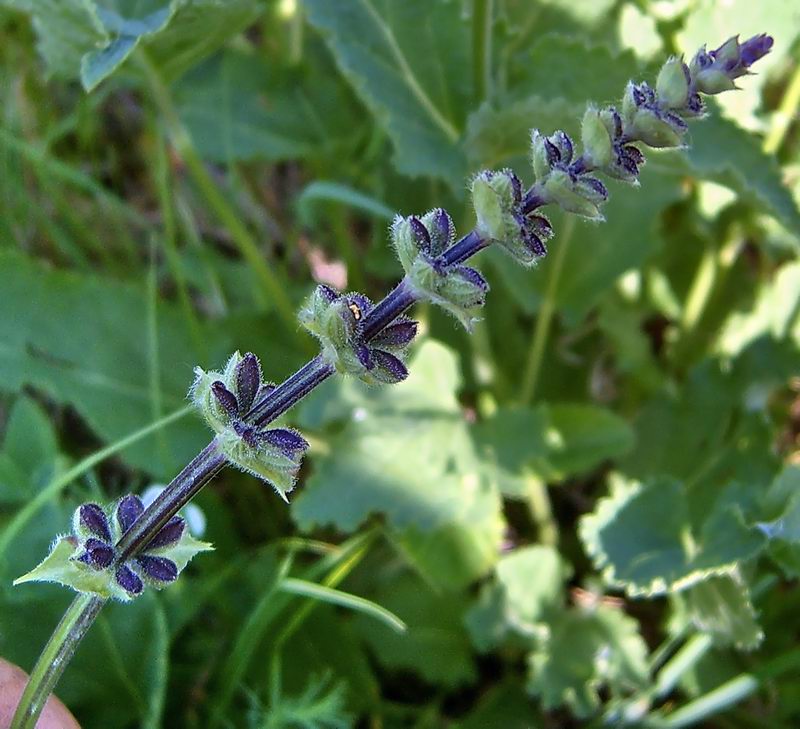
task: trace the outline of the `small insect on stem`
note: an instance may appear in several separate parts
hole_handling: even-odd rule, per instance
[[[352,313],[354,317],[355,321],[360,321],[362,317],[362,313],[360,307],[355,303],[351,303],[347,306]]]

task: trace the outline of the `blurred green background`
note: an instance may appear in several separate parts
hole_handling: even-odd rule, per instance
[[[619,726],[795,727],[800,723],[800,596],[793,581],[800,571],[800,62],[800,6],[783,0],[593,0],[0,0],[0,543],[0,654],[28,670],[72,596],[50,584],[12,588],[10,580],[35,566],[82,500],[106,501],[168,481],[210,438],[199,418],[182,411],[195,364],[216,369],[234,349],[256,352],[268,378],[279,382],[316,351],[293,315],[316,281],[362,291],[378,301],[400,277],[386,234],[390,217],[445,205],[464,234],[473,226],[466,181],[479,168],[511,166],[529,183],[528,129],[576,131],[586,102],[614,103],[630,78],[652,78],[666,57],[765,31],[775,37],[774,51],[690,129],[691,150],[649,154],[639,190],[612,183],[605,224],[568,223],[556,214],[549,256],[534,270],[523,270],[492,249],[478,261],[493,290],[473,336],[434,308],[417,307],[422,329],[406,384],[372,391],[349,381],[329,381],[287,416],[313,444],[289,507],[254,478],[227,470],[195,499],[216,552],[198,557],[173,588],[104,610],[57,690],[84,727],[453,728]],[[336,606],[297,594],[311,583],[339,589],[392,611],[409,626],[398,634],[368,605]]]

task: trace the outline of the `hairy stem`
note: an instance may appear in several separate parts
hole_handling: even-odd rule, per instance
[[[65,613],[39,657],[20,700],[9,729],[34,729],[47,701],[80,642],[99,614],[106,600],[96,595],[78,594]]]

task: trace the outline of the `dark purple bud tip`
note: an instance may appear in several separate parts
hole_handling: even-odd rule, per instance
[[[677,114],[670,112],[664,112],[663,118],[680,134],[685,133],[688,129],[688,124]]]
[[[371,340],[372,344],[378,346],[382,345],[387,346],[396,346],[400,347],[408,345],[416,336],[418,328],[418,323],[409,319],[403,318],[390,325],[385,328]]]
[[[251,353],[247,353],[237,365],[235,375],[238,405],[242,415],[248,411],[254,402],[261,380],[261,370],[259,362],[255,355]]]
[[[490,287],[488,283],[485,279],[476,269],[466,266],[460,266],[456,269],[456,273],[463,279],[470,282],[484,293],[488,292]]]
[[[373,356],[376,369],[380,371],[380,378],[386,382],[393,383],[400,382],[408,377],[408,370],[404,363],[397,357],[390,353],[383,350],[373,349]]]
[[[361,365],[368,370],[372,368],[372,360],[369,347],[363,343],[353,345],[353,351]]]
[[[79,525],[95,536],[107,542],[111,542],[111,534],[107,518],[102,508],[98,505],[94,503],[87,503],[79,507]]]
[[[279,428],[266,431],[261,434],[262,441],[282,451],[284,455],[290,458],[294,458],[309,448],[309,443],[297,432],[289,429]]]
[[[177,579],[178,573],[177,565],[172,560],[162,557],[158,557],[147,555],[141,555],[135,558],[135,561],[149,578],[159,582],[169,583]]]
[[[138,575],[126,565],[121,565],[116,571],[115,578],[120,587],[131,596],[136,596],[142,593],[144,586],[142,581]]]
[[[609,195],[607,188],[599,179],[593,177],[585,176],[581,178],[583,183],[592,190],[597,197],[603,200],[607,200]]]
[[[519,178],[514,171],[507,167],[504,172],[507,176],[511,184],[512,188],[514,202],[516,205],[520,205],[522,200],[522,184]]]
[[[87,565],[96,570],[106,569],[111,563],[114,556],[114,550],[110,545],[97,539],[88,538],[84,546],[86,551],[76,559],[78,561]]]
[[[552,237],[554,233],[552,225],[548,218],[542,215],[532,215],[528,217],[528,226],[534,234],[543,239],[548,239]]]
[[[329,304],[338,299],[340,295],[339,293],[329,286],[322,284],[318,284],[316,291],[317,295]]]
[[[544,138],[544,146],[546,151],[548,162],[551,166],[557,164],[561,159],[561,155],[557,147],[551,142],[549,138]]]
[[[774,39],[770,36],[763,33],[750,38],[740,45],[740,51],[741,63],[746,67],[748,67],[769,53],[774,43]]]
[[[229,391],[221,381],[217,380],[211,384],[212,391],[217,401],[230,418],[234,418],[238,416],[239,412],[239,408],[237,399],[235,395]]]
[[[451,219],[448,213],[442,208],[437,208],[434,215],[434,222],[436,229],[436,235],[443,243],[449,241],[452,231]]]
[[[178,542],[182,536],[186,527],[185,520],[179,516],[175,516],[170,519],[161,529],[151,541],[146,545],[145,550],[156,549],[171,546]]]
[[[144,510],[144,506],[140,497],[136,495],[126,495],[120,499],[116,508],[116,518],[123,533],[130,529],[136,520],[140,517]]]
[[[428,251],[430,250],[431,242],[430,236],[427,229],[418,217],[414,216],[410,216],[408,220],[409,224],[417,243],[423,250]]]
[[[553,134],[554,142],[558,146],[561,156],[561,161],[567,165],[571,160],[573,155],[573,146],[572,141],[568,134],[562,130],[558,130]]]
[[[537,235],[530,230],[526,230],[523,237],[523,241],[527,249],[537,257],[544,257],[547,253],[547,249],[543,240]]]

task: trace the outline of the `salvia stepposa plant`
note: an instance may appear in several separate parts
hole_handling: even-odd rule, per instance
[[[772,37],[762,33],[742,42],[735,36],[712,51],[702,47],[689,61],[675,56],[664,62],[654,83],[629,81],[618,104],[586,107],[579,140],[560,130],[549,133],[535,128],[531,134],[532,185],[526,187],[513,169],[482,170],[473,177],[469,187],[476,218],[475,228],[459,238],[449,212],[439,207],[419,215],[397,216],[390,227],[391,242],[406,275],[383,300],[375,304],[364,295],[319,285],[300,310],[299,321],[320,343],[321,352],[278,386],[264,380],[261,363],[253,353],[234,353],[222,371],[196,370],[189,398],[215,434],[211,441],[147,508],[137,495],[126,495],[108,506],[87,502],[76,509],[69,534],[57,537],[47,558],[15,583],[52,580],[79,592],[40,657],[11,726],[32,727],[76,647],[108,599],[131,601],[149,588],[162,589],[175,581],[189,560],[212,546],[194,539],[178,511],[225,466],[235,466],[269,483],[285,501],[294,487],[307,441],[295,430],[272,423],[322,382],[336,374],[357,378],[371,385],[391,385],[407,378],[407,355],[418,325],[404,314],[416,301],[440,305],[470,331],[490,290],[481,272],[465,263],[482,249],[495,244],[521,265],[531,267],[547,255],[547,244],[557,235],[544,209],[554,207],[592,221],[603,221],[603,205],[609,196],[606,178],[637,186],[647,148],[680,148],[686,146],[688,123],[707,114],[703,98],[730,90],[772,46]]]

